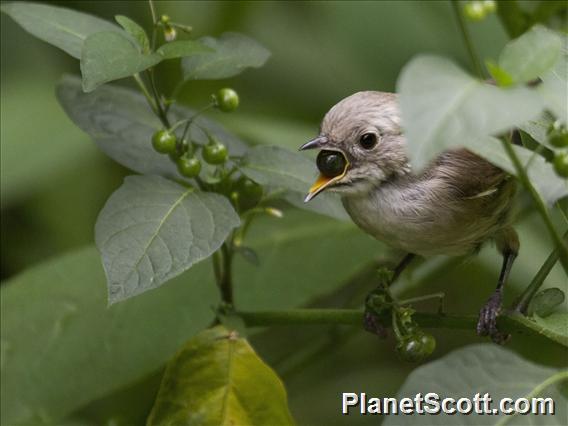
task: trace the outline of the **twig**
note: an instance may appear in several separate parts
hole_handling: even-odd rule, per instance
[[[501,139],[502,145],[513,164],[517,173],[518,178],[529,193],[546,226],[548,231],[558,250],[558,255],[564,269],[568,274],[568,249],[552,223],[552,220],[547,209],[539,195],[536,191],[530,180],[526,171],[515,152],[510,142],[506,140]]]
[[[305,324],[316,325],[348,325],[360,327],[363,323],[364,311],[357,309],[292,309],[277,311],[236,311],[235,315],[239,316],[245,323],[247,327],[265,326],[284,326]],[[432,313],[424,313],[418,312],[413,314],[413,318],[421,327],[430,328],[465,330],[474,332],[478,320],[478,316],[468,315],[444,315]],[[505,313],[498,317],[498,328],[508,334],[521,334],[537,336],[543,336],[536,329],[527,326],[527,319],[515,313]],[[392,327],[388,317],[379,318],[384,327]],[[563,340],[561,344],[566,345]]]
[[[533,279],[516,301],[513,308],[516,311],[525,314],[530,302],[539,289],[557,261],[559,256],[559,251],[557,247],[550,254]],[[568,241],[568,230],[563,237],[564,240]]]
[[[476,53],[468,31],[459,5],[458,0],[452,0],[452,4],[455,15],[457,19],[464,42],[468,51],[469,56],[476,73],[480,79],[484,80],[483,70],[481,66],[480,62]]]

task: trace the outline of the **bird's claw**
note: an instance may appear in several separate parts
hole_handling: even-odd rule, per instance
[[[497,291],[491,295],[491,296],[480,311],[479,318],[477,325],[477,334],[481,336],[485,336],[489,335],[495,343],[502,344],[506,342],[510,336],[499,331],[497,327],[497,319],[502,309],[502,297],[501,292]]]

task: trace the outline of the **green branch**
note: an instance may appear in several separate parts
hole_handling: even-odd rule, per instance
[[[474,45],[468,32],[458,0],[452,0],[452,6],[466,47],[471,61],[474,69],[476,73],[480,79],[484,79],[483,69],[482,68],[478,56],[475,51]]]
[[[545,224],[548,231],[558,251],[559,258],[563,266],[564,270],[568,272],[568,248],[566,244],[562,239],[553,224],[548,211],[541,198],[530,181],[527,173],[520,160],[516,154],[510,142],[502,139],[501,141],[504,149],[511,160],[517,173],[517,177],[528,192],[532,199]]]
[[[258,311],[254,312],[246,311],[237,311],[232,314],[241,318],[247,327],[268,326],[311,325],[342,325],[362,327],[364,312],[358,309],[290,309],[292,310]],[[467,315],[447,315],[417,312],[412,316],[421,327],[430,328],[465,330],[474,333],[478,320],[477,316]],[[498,318],[499,329],[508,334],[521,334],[537,336],[546,335],[539,326],[528,319],[516,313],[505,313]],[[391,322],[388,315],[380,320],[385,327],[391,327]],[[568,347],[568,342],[561,337],[557,338],[546,336]]]
[[[530,302],[542,285],[544,281],[556,263],[559,257],[559,251],[557,247],[556,249],[552,251],[531,282],[519,297],[515,303],[514,308],[515,311],[526,314],[527,309]],[[568,243],[568,231],[567,230],[562,238]]]

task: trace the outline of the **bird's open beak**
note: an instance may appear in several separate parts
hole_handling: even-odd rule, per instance
[[[326,188],[334,182],[342,178],[345,173],[343,173],[337,177],[331,178],[327,177],[321,174],[320,174],[316,180],[310,188],[309,191],[304,200],[305,204],[308,202],[320,193]]]

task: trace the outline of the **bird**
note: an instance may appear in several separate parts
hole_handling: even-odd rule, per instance
[[[355,224],[371,236],[407,253],[393,273],[396,278],[415,256],[428,257],[439,255],[460,256],[476,254],[486,242],[494,242],[503,259],[501,270],[495,290],[481,309],[476,329],[479,335],[491,337],[494,342],[502,343],[508,336],[497,329],[497,317],[502,311],[504,286],[519,249],[519,238],[513,226],[516,183],[506,172],[464,148],[450,149],[442,152],[422,170],[413,170],[408,154],[397,94],[377,91],[362,91],[342,99],[324,115],[318,136],[301,146],[300,150],[319,149],[317,164],[320,174],[306,196],[306,203],[324,191],[339,193],[345,209]]]

